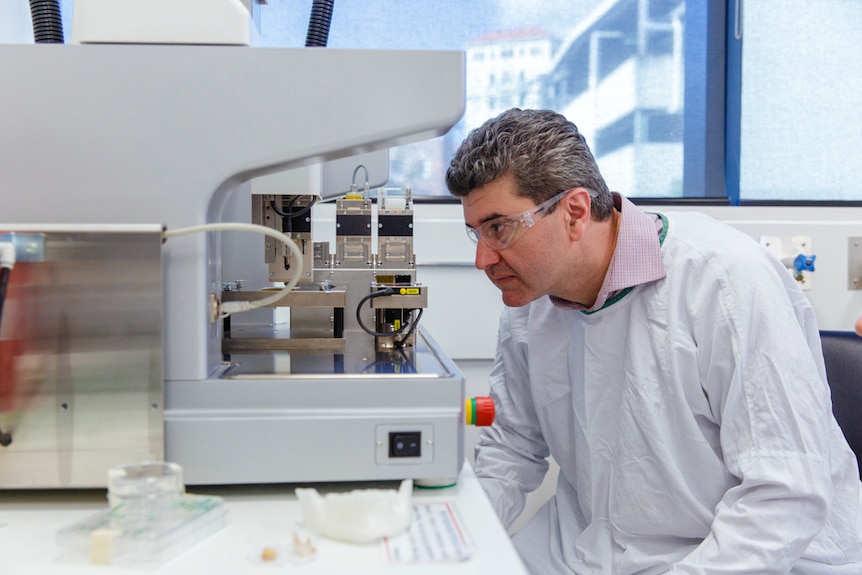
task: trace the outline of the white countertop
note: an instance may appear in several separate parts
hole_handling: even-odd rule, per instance
[[[294,494],[295,485],[238,486],[189,488],[190,493],[223,496],[227,511],[226,526],[157,568],[108,566],[68,559],[68,551],[57,543],[57,532],[108,507],[104,490],[58,491],[0,491],[0,563],[3,574],[76,574],[109,575],[129,573],[187,574],[191,573],[224,574],[270,573],[281,570],[304,575],[348,573],[355,575],[385,573],[501,573],[515,575],[527,573],[469,465],[465,464],[456,486],[442,489],[413,488],[412,505],[447,510],[466,544],[469,557],[463,561],[443,560],[420,563],[395,563],[387,553],[397,539],[373,544],[349,544],[326,539],[304,529],[300,506]],[[296,533],[310,536],[317,552],[312,559],[305,562],[265,562],[260,559],[261,549],[280,535]],[[327,487],[315,486],[324,494]],[[363,488],[362,483],[348,488]]]

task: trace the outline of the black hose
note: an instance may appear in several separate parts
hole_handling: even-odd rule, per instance
[[[6,293],[10,275],[10,268],[6,267],[2,267],[0,270],[0,325],[2,325],[2,317],[4,304],[6,296]]]
[[[63,29],[61,12],[58,0],[30,0],[30,5],[31,17],[35,42],[40,43],[64,43]]]
[[[333,8],[334,0],[314,0],[310,17],[305,47],[326,47],[327,43]]]
[[[0,325],[2,325],[2,314],[3,306],[6,296],[7,287],[10,275],[10,268],[6,267],[2,267],[0,270]],[[7,446],[11,444],[12,440],[11,434],[3,432],[0,428],[0,446]]]

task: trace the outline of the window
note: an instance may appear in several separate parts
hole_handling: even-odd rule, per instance
[[[335,4],[328,45],[334,48],[398,49],[454,49],[466,51],[467,97],[465,116],[443,137],[390,150],[391,185],[412,188],[415,195],[449,198],[444,183],[445,166],[468,131],[511,106],[556,109],[574,121],[585,135],[610,186],[633,198],[725,197],[725,63],[726,0],[487,0],[424,2],[373,0]],[[313,1],[270,0],[259,8],[260,38],[263,46],[303,47]],[[66,28],[71,24],[74,0],[60,0]]]
[[[567,115],[584,132],[611,187],[635,198],[706,198],[734,203],[790,201],[862,201],[856,166],[862,161],[862,74],[862,4],[857,0],[632,0],[442,0],[438,2],[403,2],[396,0],[336,3],[328,45],[340,48],[409,49],[457,49],[467,51],[468,102],[464,118],[445,137],[392,150],[392,185],[413,187],[415,193],[448,198],[443,181],[444,166],[468,130],[511,105],[554,108]],[[259,9],[262,44],[297,48],[304,44],[312,1],[271,0]],[[2,2],[0,41],[21,42],[30,34],[26,2]],[[75,0],[60,0],[67,39]],[[513,82],[503,85],[503,73],[512,74]]]
[[[736,30],[742,38],[742,92],[739,110],[739,200],[862,200],[859,171],[862,164],[862,33],[862,3],[857,0],[756,0],[742,3],[742,18]]]
[[[698,61],[685,57],[686,40],[703,37],[706,19],[703,0],[580,0],[531,1],[527,0],[446,0],[439,2],[402,2],[395,0],[377,0],[373,2],[335,3],[327,46],[335,48],[420,49],[457,49],[466,51],[467,97],[465,116],[446,136],[390,150],[391,186],[411,187],[416,195],[449,197],[444,184],[445,166],[468,131],[511,106],[554,109],[566,115],[584,133],[610,186],[632,197],[680,197],[683,193],[684,162],[703,163],[703,157],[683,158],[685,138],[704,139],[704,131],[684,128],[687,107],[686,74],[690,66],[705,68],[707,59],[703,50]],[[303,46],[311,4],[272,0],[261,10],[261,35],[264,46]],[[695,10],[696,34],[687,35],[688,11]],[[691,186],[692,193],[703,197],[706,183]],[[718,38],[723,42],[723,19],[719,24]],[[724,195],[722,184],[710,193]],[[693,125],[702,126],[702,110]],[[705,107],[705,97],[694,106]]]

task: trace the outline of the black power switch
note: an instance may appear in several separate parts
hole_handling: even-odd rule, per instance
[[[404,431],[406,432],[389,432],[389,457],[393,458],[410,457],[421,457],[421,432],[416,431],[412,432]]]

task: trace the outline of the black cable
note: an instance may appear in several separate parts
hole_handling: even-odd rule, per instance
[[[2,315],[3,307],[6,297],[6,293],[10,275],[10,268],[4,266],[0,271],[0,326],[2,326]],[[7,446],[11,444],[12,440],[11,434],[4,432],[0,428],[0,446]]]
[[[301,216],[309,212],[316,202],[318,198],[313,197],[310,203],[296,212],[288,211],[290,212],[283,212],[276,206],[276,202],[273,200],[270,201],[271,208],[279,215],[283,217],[293,218]],[[296,196],[291,201],[288,208],[292,208],[293,205],[300,196]]]
[[[288,205],[288,212],[284,212],[277,207],[275,200],[270,200],[270,207],[280,216],[286,219],[287,229],[283,231],[293,234],[293,222],[294,218],[301,216],[309,212],[316,202],[317,198],[313,197],[308,205],[296,212],[292,211],[294,205],[298,200],[300,196],[293,196]]]
[[[7,288],[10,275],[10,268],[4,266],[0,272],[0,325],[2,325],[2,318],[3,306],[5,301]]]
[[[398,351],[404,362],[408,367],[411,373],[417,373],[416,369],[411,359],[407,355],[404,349],[403,345],[401,346],[396,346],[396,350]]]
[[[398,350],[402,349],[404,345],[407,341],[413,334],[423,314],[424,310],[423,308],[419,308],[418,313],[416,317],[410,324],[410,328],[401,340],[396,341],[394,345]]]
[[[362,298],[356,308],[356,319],[361,329],[370,335],[377,337],[387,337],[392,335],[398,333],[406,327],[406,325],[400,329],[389,333],[377,332],[368,328],[361,319],[361,309],[365,302],[377,297],[392,295],[396,293],[393,288],[386,288],[373,292],[371,292]]]
[[[369,293],[358,304],[356,310],[356,319],[361,329],[370,335],[377,337],[388,337],[400,334],[409,327],[408,331],[401,339],[394,342],[395,349],[401,349],[413,334],[425,310],[418,307],[418,313],[414,319],[408,323],[403,324],[400,328],[391,332],[377,332],[367,327],[362,320],[361,315],[361,309],[365,302],[374,298],[396,294],[396,290],[392,288],[384,288],[384,289]]]

